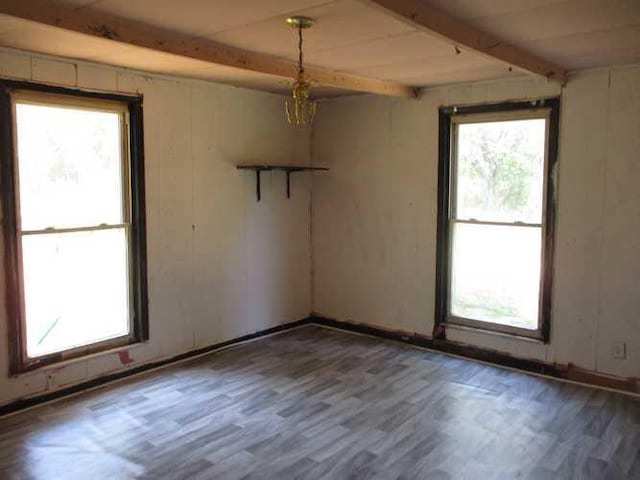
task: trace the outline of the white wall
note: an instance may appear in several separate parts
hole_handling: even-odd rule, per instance
[[[427,89],[419,101],[373,97],[355,97],[322,103],[312,137],[312,163],[331,167],[331,174],[313,178],[313,310],[322,316],[431,336],[433,327],[435,282],[438,142],[438,109],[439,105],[470,104],[532,98],[561,94],[560,87],[542,80],[524,79]],[[640,377],[640,66],[580,73],[562,92],[559,168],[559,195],[551,341],[549,345],[451,329],[446,333],[449,339],[507,352],[516,356],[566,364],[571,363],[590,370],[627,377]],[[612,359],[611,341],[627,341],[627,360]]]
[[[288,126],[283,116],[283,99],[279,96],[201,82],[171,79],[133,73],[126,70],[81,64],[0,50],[0,76],[114,92],[141,92],[144,96],[144,110],[150,341],[129,350],[135,366],[306,317],[310,311],[310,180],[307,175],[297,174],[292,181],[292,199],[286,199],[283,173],[263,173],[263,200],[256,203],[254,173],[237,171],[235,165],[240,162],[309,163],[309,131]],[[64,386],[125,368],[117,354],[101,355],[53,369],[10,378],[8,374],[6,308],[0,308],[0,373],[0,404],[47,390],[46,375],[52,374],[55,385]],[[0,284],[0,297],[5,305],[5,287]]]

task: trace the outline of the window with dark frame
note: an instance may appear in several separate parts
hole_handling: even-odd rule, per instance
[[[1,81],[2,174],[5,251],[5,266],[10,342],[10,370],[15,374],[45,365],[142,341],[148,340],[144,191],[144,168],[142,134],[142,101],[140,97],[96,93],[20,82]]]
[[[559,98],[541,100],[461,107],[441,107],[440,112],[437,279],[436,292],[436,332],[443,333],[442,326],[451,325],[492,331],[549,341],[555,211],[555,178],[558,142]]]

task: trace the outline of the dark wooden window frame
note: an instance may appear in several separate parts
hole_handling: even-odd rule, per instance
[[[439,143],[437,245],[435,313],[434,338],[446,338],[446,326],[451,325],[480,331],[484,331],[549,342],[550,334],[554,247],[557,190],[556,179],[558,152],[560,101],[559,97],[527,101],[520,101],[468,106],[447,106],[439,108]],[[534,331],[474,320],[467,322],[452,321],[449,317],[450,253],[450,198],[452,177],[451,173],[453,146],[453,118],[457,115],[464,115],[502,113],[521,113],[525,111],[540,111],[548,111],[547,161],[545,183],[543,235],[543,255],[541,267],[541,293],[538,329]]]
[[[147,282],[144,168],[143,122],[142,97],[80,90],[33,83],[0,79],[0,164],[1,170],[6,296],[9,342],[9,357],[10,374],[19,374],[44,366],[149,340]],[[22,266],[18,228],[15,168],[14,121],[12,107],[12,93],[29,91],[57,97],[65,96],[77,99],[117,102],[126,107],[128,122],[128,154],[125,159],[128,163],[130,224],[128,252],[129,256],[129,274],[133,315],[128,335],[34,358],[27,357],[22,285]]]

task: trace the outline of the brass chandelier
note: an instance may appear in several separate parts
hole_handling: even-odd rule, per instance
[[[298,29],[298,68],[296,77],[292,84],[292,97],[286,101],[286,114],[288,122],[293,125],[300,126],[308,125],[312,123],[317,110],[317,102],[313,101],[310,96],[310,81],[305,74],[303,62],[303,29],[309,28],[314,24],[314,20],[308,17],[296,16],[287,18],[287,24],[292,27]]]

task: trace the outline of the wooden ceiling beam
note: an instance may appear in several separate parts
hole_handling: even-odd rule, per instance
[[[456,47],[465,47],[493,58],[500,60],[521,70],[538,75],[565,85],[568,80],[568,69],[538,57],[518,47],[509,44],[497,37],[449,15],[431,6],[425,0],[360,0],[366,4],[376,7],[417,28],[432,33],[445,40],[450,42]]]
[[[295,78],[297,68],[295,63],[281,58],[228,46],[211,40],[189,36],[112,15],[96,12],[86,8],[80,9],[46,0],[1,0],[0,5],[0,13],[35,22],[130,45],[181,56],[230,67],[287,78]],[[414,88],[394,82],[368,78],[346,73],[311,67],[306,67],[305,71],[317,84],[351,90],[393,96],[415,98],[418,93]]]

